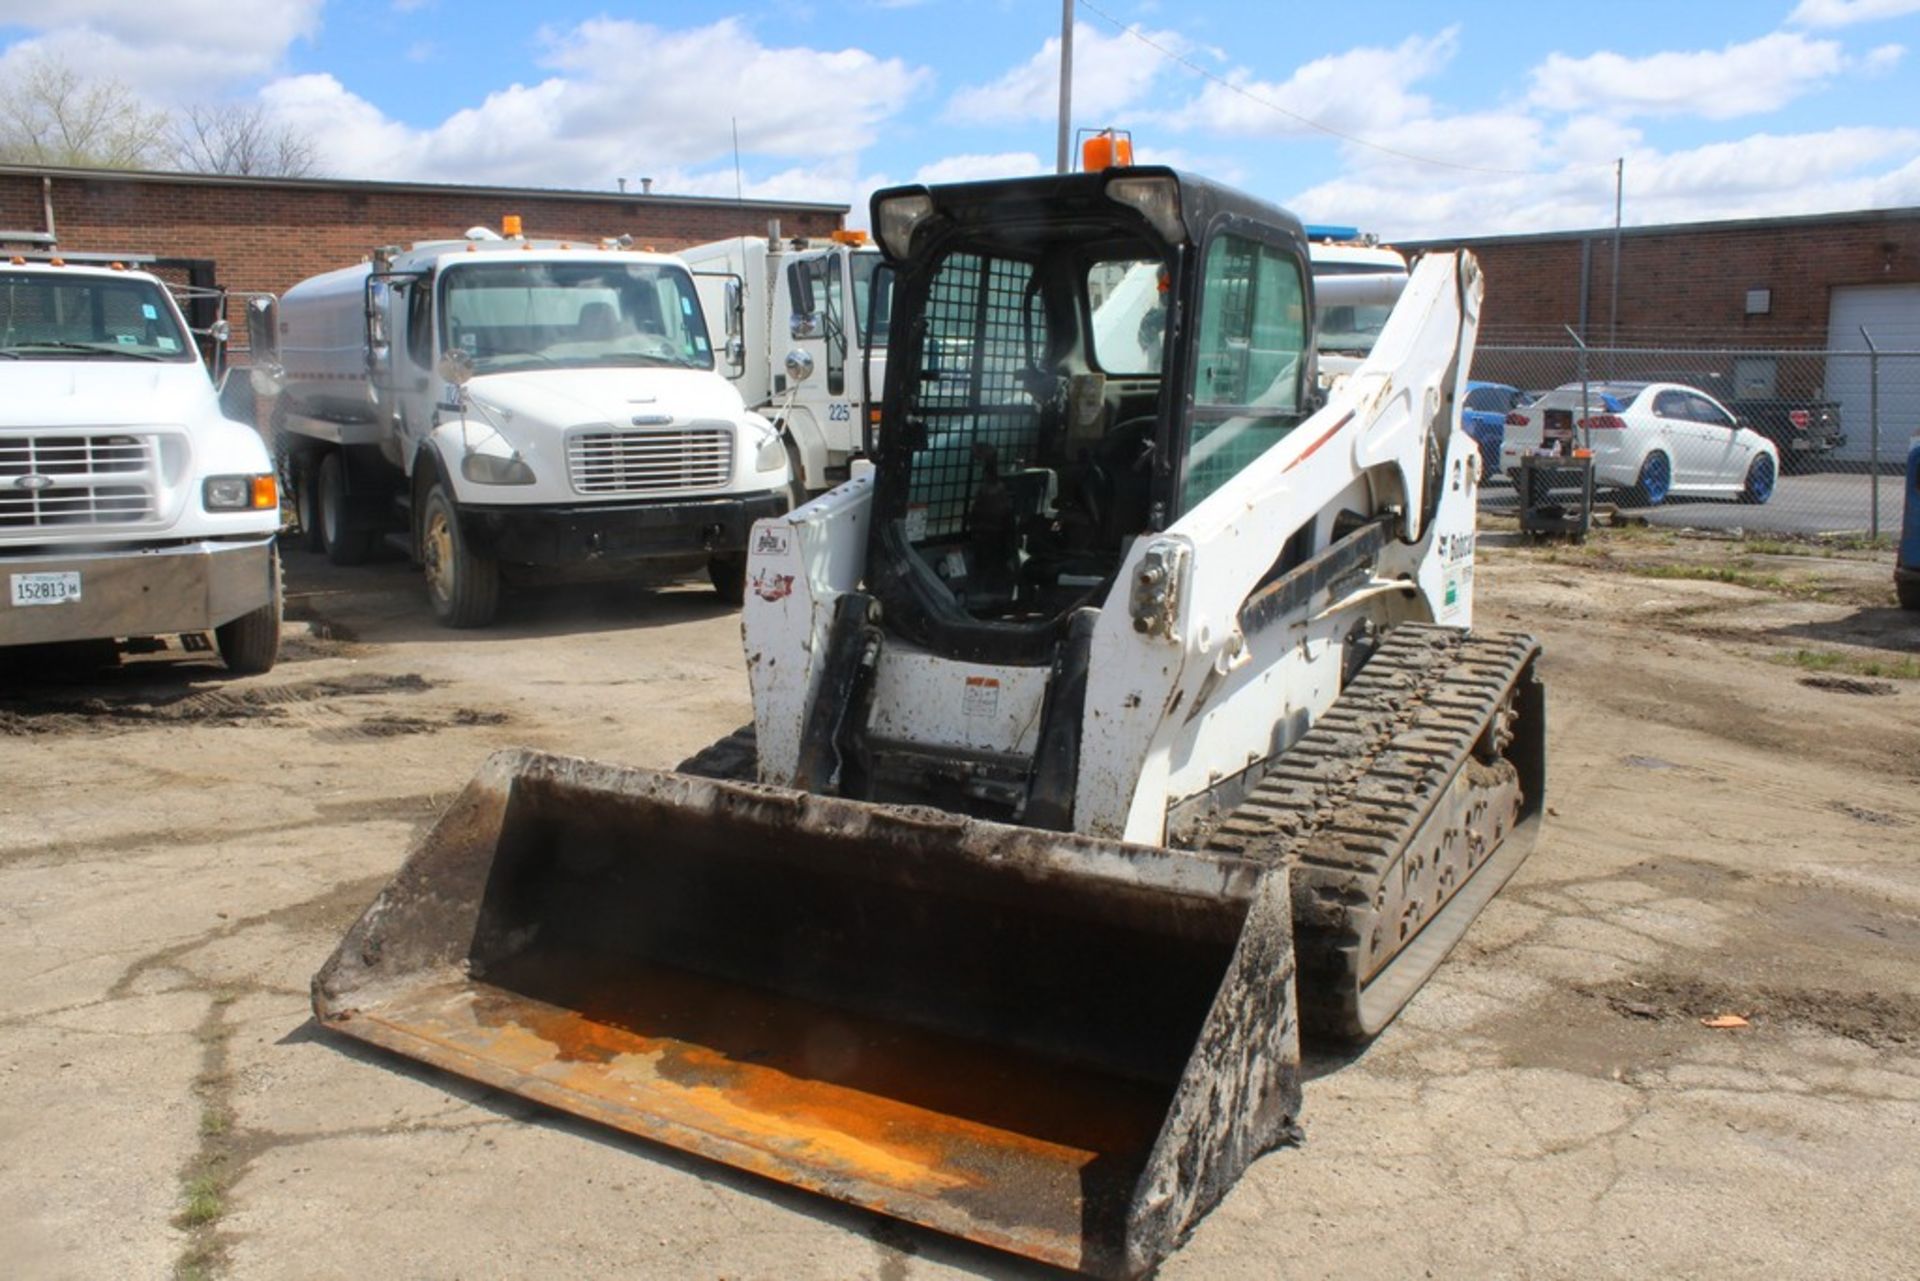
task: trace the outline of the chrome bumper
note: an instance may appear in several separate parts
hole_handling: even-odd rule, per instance
[[[208,631],[272,601],[274,593],[273,537],[251,541],[206,541],[161,547],[43,555],[11,555],[0,549],[0,646]],[[79,598],[55,604],[14,605],[14,575],[78,572],[82,581]]]

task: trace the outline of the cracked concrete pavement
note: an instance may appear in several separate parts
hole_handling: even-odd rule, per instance
[[[142,660],[79,684],[0,684],[0,1122],[0,1240],[12,1275],[43,1277],[622,1276],[923,1278],[1051,1273],[617,1135],[320,1031],[308,1019],[307,981],[419,832],[494,746],[516,744],[667,766],[746,718],[736,619],[699,590],[557,590],[522,600],[498,629],[457,635],[434,628],[403,565],[338,571],[296,554],[287,573],[302,634],[270,677],[230,682],[205,664]],[[1163,1277],[1911,1276],[1920,1182],[1920,686],[1904,680],[1873,696],[1805,685],[1779,655],[1813,643],[1863,655],[1920,651],[1920,626],[1872,601],[1874,565],[1795,565],[1841,586],[1814,596],[1636,575],[1607,559],[1494,549],[1482,556],[1480,621],[1540,632],[1551,690],[1551,811],[1539,849],[1402,1019],[1361,1054],[1309,1053],[1304,1144],[1263,1157],[1162,1270]],[[1714,1031],[1700,1019],[1725,1012],[1750,1025]]]

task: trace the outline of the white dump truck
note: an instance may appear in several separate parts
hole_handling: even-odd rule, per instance
[[[773,421],[782,433],[794,474],[796,500],[824,491],[848,479],[851,459],[870,450],[865,418],[884,377],[892,273],[864,232],[847,229],[824,239],[782,238],[775,222],[766,237],[736,237],[680,251],[679,255],[693,270],[709,314],[730,314],[739,339],[726,347],[721,370],[734,380],[746,403]]]
[[[210,631],[226,666],[238,673],[263,673],[276,662],[282,619],[276,536],[281,521],[272,458],[256,429],[223,417],[215,384],[175,300],[161,279],[120,262],[87,264],[54,256],[37,262],[16,255],[0,271],[0,579],[0,647],[188,637],[190,649]],[[217,344],[225,340],[223,321],[211,336]]]
[[[617,245],[528,240],[511,217],[502,236],[477,227],[464,239],[381,249],[367,262],[304,280],[251,317],[260,386],[277,393],[271,419],[310,545],[341,565],[363,561],[389,533],[400,535],[424,570],[429,599],[440,621],[456,628],[486,625],[496,613],[504,581],[566,577],[668,575],[707,570],[719,594],[737,604],[743,593],[747,540],[753,521],[788,509],[789,463],[779,434],[720,373],[694,281],[681,260]]]

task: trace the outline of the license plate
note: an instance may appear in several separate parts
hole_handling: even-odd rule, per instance
[[[19,573],[11,575],[11,602],[15,606],[52,605],[78,601],[81,597],[81,574],[77,572]]]

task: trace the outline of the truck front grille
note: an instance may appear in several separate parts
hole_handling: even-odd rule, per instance
[[[160,472],[156,437],[152,435],[101,431],[0,438],[0,531],[49,527],[134,525],[159,521]]]
[[[723,488],[730,482],[734,452],[732,427],[725,425],[697,425],[677,430],[591,430],[575,433],[568,441],[569,474],[573,488],[581,494],[645,494]]]

